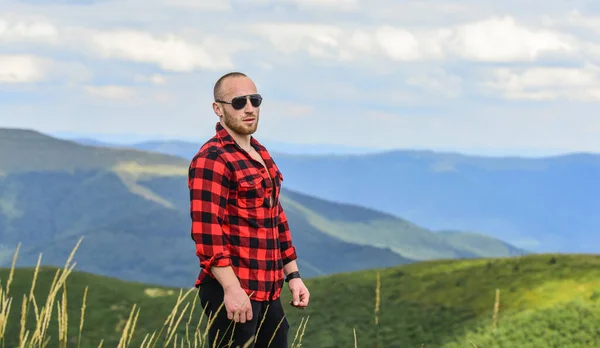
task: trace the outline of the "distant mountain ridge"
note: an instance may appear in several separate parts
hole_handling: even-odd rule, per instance
[[[173,140],[152,140],[129,143],[113,143],[92,138],[71,138],[63,138],[61,139],[70,140],[85,145],[122,148],[133,148],[141,150],[165,153],[189,159],[196,153],[200,140],[196,142],[172,139]],[[275,141],[261,140],[261,143],[269,148],[271,152],[276,153],[297,154],[302,155],[306,154],[315,155],[343,155],[348,153],[361,154],[377,153],[382,150],[377,149],[360,147],[352,147],[339,145],[323,144],[298,144],[279,142]]]
[[[189,161],[179,157],[145,151],[87,146],[50,137],[37,132],[0,129],[0,237],[0,242],[4,247],[0,252],[0,265],[10,265],[14,248],[20,242],[25,243],[20,252],[21,265],[34,265],[40,252],[48,264],[61,265],[81,235],[86,236],[78,253],[79,269],[98,274],[114,276],[123,279],[177,286],[190,285],[199,271],[193,243],[190,237],[189,198],[187,187],[187,168]],[[472,234],[454,236],[435,233],[400,218],[361,207],[324,201],[312,196],[289,190],[284,182],[282,201],[287,212],[295,243],[301,256],[300,265],[306,277],[402,264],[421,259],[519,255],[526,252],[499,240]]]
[[[351,203],[369,207],[403,217],[421,226],[434,230],[454,229],[480,232],[526,249],[538,252],[573,252],[600,253],[600,199],[600,185],[596,182],[600,176],[600,154],[580,153],[532,158],[511,156],[503,157],[489,157],[420,150],[397,150],[368,154],[346,155],[305,155],[278,153],[275,160],[286,175],[286,188],[336,202]],[[185,142],[176,147],[164,148],[157,141],[151,150],[188,158],[199,145]]]
[[[280,155],[278,163],[287,174],[288,187],[322,198],[368,206],[403,217],[420,225],[434,230],[451,229],[479,231],[517,246],[538,252],[600,252],[600,236],[596,233],[600,228],[600,186],[596,183],[600,173],[600,156],[591,154],[576,154],[534,159],[520,158],[490,158],[428,152],[397,151],[365,156],[335,156],[325,157]]]

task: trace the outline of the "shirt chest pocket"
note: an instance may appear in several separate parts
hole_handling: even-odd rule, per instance
[[[263,206],[265,199],[265,194],[264,181],[262,177],[258,173],[253,175],[249,175],[244,177],[238,181],[238,197],[237,201],[239,207],[249,209],[254,208],[258,208]]]

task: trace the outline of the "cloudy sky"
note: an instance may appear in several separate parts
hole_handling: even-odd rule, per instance
[[[178,138],[199,141],[213,134],[217,119],[211,108],[212,86],[219,76],[234,69],[252,76],[264,98],[258,138],[302,144],[326,143],[358,147],[443,149],[476,153],[528,155],[578,151],[600,152],[600,0],[570,0],[487,1],[477,0],[162,0],[0,0],[0,127],[33,128],[42,132],[88,134],[110,140],[136,140],[148,138]]]

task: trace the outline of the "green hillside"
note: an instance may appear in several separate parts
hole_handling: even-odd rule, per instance
[[[36,131],[31,130],[0,128],[0,173],[8,173],[38,171],[65,171],[118,168],[132,164],[137,164],[145,167],[155,173],[169,174],[173,172],[180,172],[180,168],[190,162],[175,156],[126,148],[115,148],[88,146],[48,136]],[[122,168],[128,171],[135,171],[136,166],[129,168]]]
[[[480,234],[461,231],[444,231],[440,233],[423,228],[411,222],[401,218],[357,205],[337,203],[330,201],[319,199],[293,191],[285,191],[285,197],[287,205],[301,210],[307,218],[311,224],[318,227],[327,234],[348,242],[385,248],[389,249],[407,258],[415,260],[426,260],[442,258],[505,256],[522,255],[525,251],[493,238]],[[369,233],[364,231],[376,231]]]
[[[170,286],[187,286],[192,284],[199,271],[193,243],[190,237],[189,194],[187,187],[187,160],[136,150],[87,146],[46,136],[37,132],[21,130],[0,130],[0,226],[0,265],[9,266],[16,243],[25,242],[18,266],[34,266],[39,254],[43,252],[45,265],[60,265],[81,236],[85,236],[85,242],[80,246],[79,270],[123,279]],[[447,236],[426,230],[405,220],[358,206],[325,201],[285,189],[284,178],[283,204],[289,219],[303,274],[307,277],[396,265],[423,259],[512,255],[520,251],[500,241],[471,234],[449,240]]]
[[[4,248],[0,252],[0,265],[9,266],[14,248],[21,240],[28,243],[22,248],[19,266],[30,266],[35,264],[40,253],[44,253],[44,263],[50,265],[60,265],[80,237],[85,235],[85,240],[81,246],[79,264],[82,270],[98,274],[113,276],[123,279],[175,286],[192,285],[199,270],[193,242],[190,236],[189,199],[184,176],[156,178],[147,186],[144,180],[135,183],[158,199],[151,200],[132,191],[119,175],[110,171],[77,171],[71,174],[53,172],[12,174],[0,179],[0,198],[6,208],[0,214],[0,240]],[[302,258],[300,264],[306,276],[311,276],[405,263],[411,261],[389,250],[346,242],[325,233],[308,222],[300,209],[290,206],[289,219],[294,235],[294,241]]]
[[[305,341],[307,346],[331,347],[350,347],[353,343],[352,330],[356,329],[360,346],[370,346],[378,335],[382,347],[450,347],[597,347],[600,341],[600,256],[543,254],[520,257],[473,260],[443,260],[423,262],[380,270],[379,328],[376,330],[374,314],[377,272],[367,271],[315,279],[310,282],[312,306],[304,315],[310,315],[309,325],[318,330],[306,330]],[[337,299],[330,295],[335,292],[341,294]]]
[[[311,292],[311,303],[305,312],[286,306],[291,328],[290,340],[305,347],[354,347],[355,340],[360,347],[395,347],[596,347],[600,341],[600,256],[576,255],[535,255],[523,257],[470,260],[443,260],[417,263],[379,270],[371,270],[307,279],[306,283]],[[187,294],[173,314],[173,326],[167,322],[159,337],[173,336],[183,348],[193,346],[196,326],[200,323],[198,331],[203,334],[207,318],[200,314],[196,294],[193,289],[166,288],[118,280],[75,271],[66,280],[67,307],[63,308],[63,285],[59,282],[54,296],[50,302],[54,303],[51,325],[47,332],[50,337],[49,347],[57,347],[59,328],[57,324],[58,311],[67,313],[68,325],[66,340],[74,347],[78,341],[82,304],[85,293],[85,317],[81,342],[84,347],[95,347],[103,340],[103,347],[116,347],[121,337],[133,332],[131,346],[138,347],[147,334],[159,333],[181,293]],[[4,344],[14,347],[18,342],[23,296],[29,294],[34,274],[32,269],[16,269],[8,291],[12,300]],[[42,268],[37,276],[34,294],[39,311],[45,303],[55,272],[53,268]],[[27,327],[30,337],[35,335],[35,309],[29,299]],[[10,270],[1,270],[0,277],[5,297]],[[284,288],[283,302],[290,301],[289,290]],[[2,313],[7,313],[6,298],[1,298]],[[131,313],[134,321],[129,331],[126,326]],[[78,260],[79,250],[74,260]]]

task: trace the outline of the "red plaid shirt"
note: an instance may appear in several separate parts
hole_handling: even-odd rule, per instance
[[[261,300],[277,299],[280,295],[284,279],[283,266],[297,257],[292,241],[287,219],[279,199],[283,176],[264,146],[252,137],[251,144],[265,161],[266,169],[238,146],[226,129],[217,123],[216,134],[203,145],[190,163],[188,178],[188,186],[190,191],[191,235],[196,245],[196,253],[200,260],[201,271],[195,284],[197,288],[207,276],[214,278],[209,269],[213,266],[231,266],[240,281],[242,287],[253,300]],[[275,190],[272,205],[268,200]],[[269,180],[269,172],[273,180]]]

